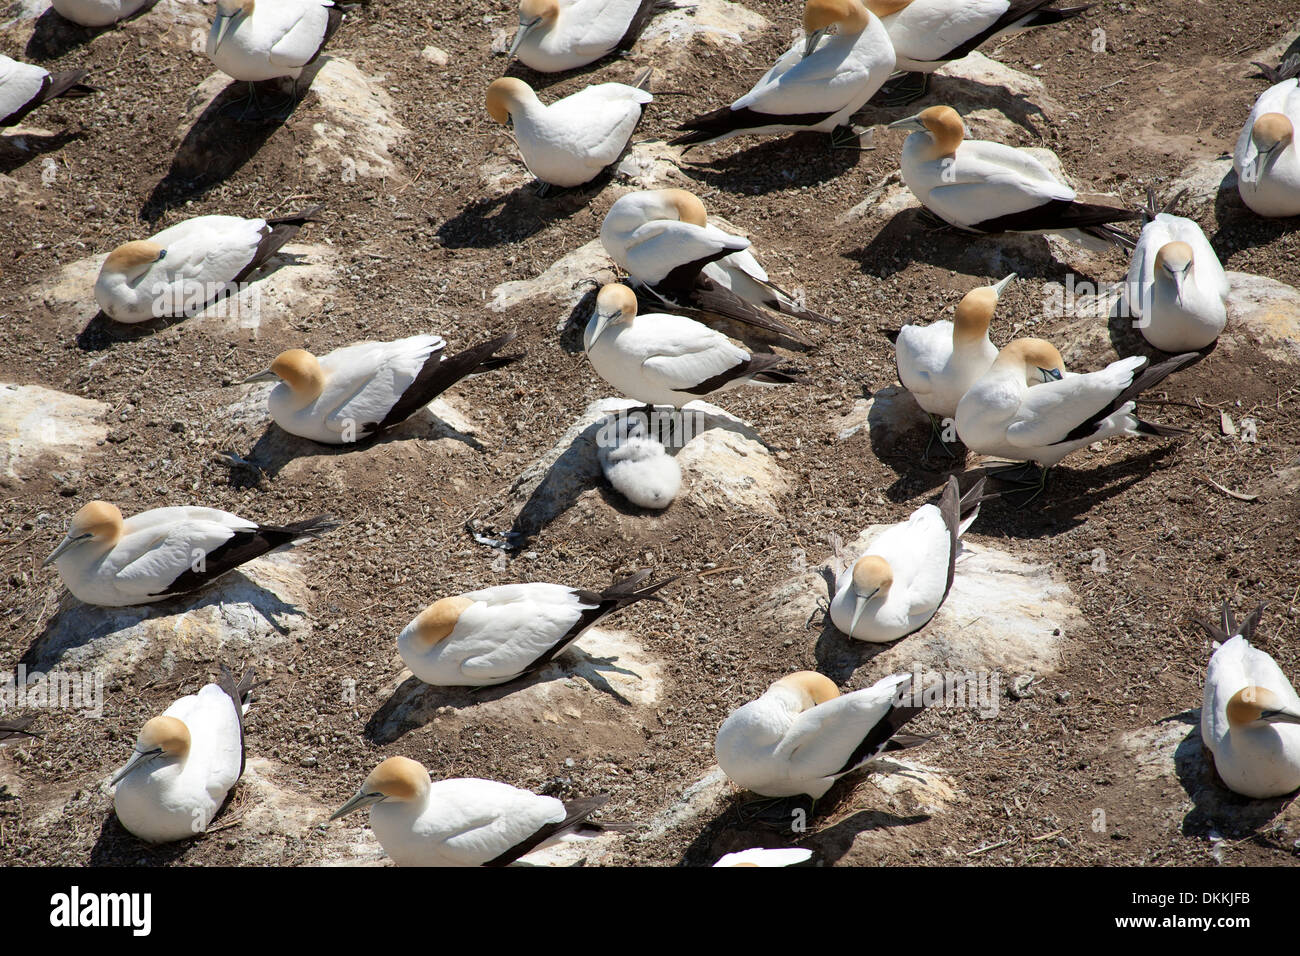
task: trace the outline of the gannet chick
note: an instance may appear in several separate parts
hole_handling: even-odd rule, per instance
[[[650,405],[668,405],[675,408],[747,384],[763,385],[790,384],[799,380],[777,368],[786,360],[774,354],[752,354],[732,343],[726,336],[686,317],[660,313],[638,315],[636,297],[627,286],[609,283],[598,294],[596,306],[584,332],[584,349],[594,370],[606,381],[628,397]]]
[[[369,774],[357,793],[332,815],[330,821],[370,806],[370,826],[389,857],[399,866],[505,866],[569,835],[591,835],[605,828],[586,819],[609,799],[606,794],[565,802],[490,780],[463,778],[433,782],[424,767],[409,758],[394,756],[383,761]]]
[[[1125,290],[1125,297],[1135,325],[1149,344],[1160,350],[1176,353],[1203,349],[1215,341],[1226,325],[1229,284],[1222,265],[1198,224],[1191,220],[1171,214],[1179,196],[1163,211],[1157,211],[1152,194],[1148,199],[1150,220],[1143,229],[1133,253]]]
[[[543,668],[582,636],[585,631],[610,614],[644,599],[662,600],[656,592],[676,578],[646,584],[650,571],[641,571],[613,584],[600,593],[541,582],[501,585],[440,599],[421,612],[401,633],[397,640],[398,652],[417,679],[436,686],[483,686],[507,683]]]
[[[51,5],[57,13],[71,22],[88,27],[104,27],[133,15],[146,5],[150,0],[51,0]]]
[[[598,447],[598,458],[605,476],[612,486],[632,504],[645,509],[661,510],[668,507],[675,499],[681,487],[681,469],[674,456],[668,454],[663,444],[647,434],[641,417],[634,415],[630,417],[634,425],[619,433],[614,445]]]
[[[300,348],[280,353],[268,369],[247,378],[242,384],[277,381],[268,398],[268,409],[277,426],[292,434],[326,444],[346,444],[370,438],[409,419],[447,389],[467,376],[498,369],[522,358],[522,354],[499,356],[494,354],[517,338],[512,331],[449,357],[445,353],[445,341],[438,335],[419,335],[390,342],[365,342],[337,349],[319,358]]]
[[[915,128],[902,145],[901,171],[904,182],[922,205],[945,222],[969,232],[992,234],[1007,232],[1056,233],[1089,248],[1104,248],[1108,242],[1131,248],[1135,241],[1107,224],[1141,218],[1141,212],[1077,202],[1075,190],[1057,180],[1043,164],[1026,151],[999,143],[964,139],[965,127],[959,114],[949,106],[933,106],[916,115],[890,124],[890,128]]]
[[[1296,130],[1300,121],[1300,55],[1289,59],[1276,70],[1261,66],[1272,86],[1257,99],[1237,142],[1234,152],[1234,169],[1238,178],[1238,191],[1244,203],[1256,214],[1267,217],[1286,217],[1300,215],[1300,149],[1296,142]]]
[[[139,838],[151,843],[178,841],[203,833],[244,771],[245,751],[243,718],[250,704],[255,674],[250,667],[236,685],[232,673],[222,664],[219,683],[206,684],[198,693],[180,698],[160,716],[148,720],[139,733],[131,759],[113,779],[115,812],[123,827]]]
[[[0,55],[0,127],[16,125],[38,106],[60,97],[79,98],[100,91],[82,82],[89,75],[87,70],[65,71],[53,74],[42,68]]]
[[[714,868],[723,867],[781,867],[796,866],[811,860],[813,850],[805,848],[754,848],[747,850],[725,854],[713,866]]]
[[[1249,644],[1264,608],[1262,604],[1239,629],[1225,600],[1222,629],[1202,624],[1213,640],[1222,642],[1211,658],[1207,672],[1201,715],[1201,736],[1213,756],[1217,774],[1230,789],[1249,798],[1262,799],[1293,793],[1300,785],[1300,697],[1272,657]]]
[[[548,106],[543,104],[531,87],[520,79],[504,77],[493,81],[486,93],[487,110],[494,120],[510,127],[528,170],[546,186],[575,187],[587,183],[618,162],[642,116],[643,107],[654,98],[644,89],[619,83],[605,83],[589,86]],[[648,70],[642,81],[649,82]]]
[[[307,222],[312,222],[323,207],[318,206],[294,215],[266,219],[210,214],[185,220],[146,239],[127,242],[114,249],[103,262],[94,287],[95,299],[106,315],[118,322],[129,323],[197,314],[221,298],[240,292],[239,285],[257,273]]]
[[[34,716],[12,719],[0,720],[0,743],[19,741],[38,738],[42,735],[30,729],[35,720]]]
[[[674,8],[673,0],[520,0],[518,16],[519,27],[507,54],[537,72],[550,73],[576,69],[633,46],[654,13]]]
[[[830,617],[840,631],[856,639],[884,644],[906,637],[927,625],[947,598],[955,576],[956,559],[960,549],[960,537],[978,516],[984,485],[983,477],[963,496],[955,476],[950,476],[937,508],[933,503],[920,506],[906,521],[891,526],[874,539],[862,556],[840,574],[830,605]]]
[[[55,563],[66,588],[83,603],[106,606],[129,606],[155,602],[200,589],[213,580],[266,553],[311,540],[338,526],[328,514],[282,526],[262,526],[221,510],[201,507],[168,507],[144,511],[125,520],[117,507],[105,501],[91,501],[76,512],[66,536],[41,566]]]

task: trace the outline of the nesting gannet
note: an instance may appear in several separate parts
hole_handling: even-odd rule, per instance
[[[510,682],[544,667],[605,616],[644,599],[661,600],[656,593],[675,578],[646,584],[650,571],[640,571],[597,593],[549,583],[523,583],[496,586],[440,599],[421,612],[396,638],[400,655],[415,676],[426,683],[438,686],[485,686]]]
[[[509,50],[509,57],[518,59],[531,69],[544,73],[562,72],[589,64],[633,45],[652,16],[657,12],[673,8],[673,0],[520,0],[518,11],[519,26]]]
[[[833,144],[856,144],[857,136],[848,125],[851,116],[862,108],[888,78],[896,66],[893,47],[880,20],[859,0],[806,0],[802,19],[804,33],[747,94],[727,106],[691,120],[677,129],[690,131],[671,141],[670,145],[696,145],[721,141],[739,135],[766,134],[808,131],[833,133]],[[827,37],[833,27],[838,31]]]
[[[606,381],[628,397],[650,405],[668,405],[680,409],[684,404],[747,384],[770,385],[794,383],[799,380],[777,368],[786,360],[774,354],[752,354],[731,342],[725,335],[687,317],[660,313],[638,315],[636,296],[627,286],[608,283],[598,294],[596,306],[584,332],[584,349],[594,370]]]
[[[652,101],[652,95],[643,88],[619,83],[603,83],[589,86],[549,105],[542,103],[530,86],[520,79],[503,77],[491,82],[486,95],[487,110],[495,120],[510,127],[528,170],[546,186],[575,187],[587,183],[618,162],[640,120],[644,106]],[[647,70],[643,82],[650,78]]]
[[[70,21],[87,27],[103,27],[133,15],[147,4],[150,0],[52,0],[51,5],[58,14]]]
[[[896,68],[907,75],[890,81],[875,99],[885,105],[902,105],[925,94],[929,74],[948,63],[961,58],[985,44],[1019,30],[1056,23],[1081,14],[1092,5],[1056,9],[1047,6],[1055,0],[864,0],[867,7],[879,17],[889,36],[896,55]]]
[[[725,854],[713,866],[714,868],[723,867],[782,867],[795,866],[806,862],[812,858],[812,850],[805,848],[753,848],[747,850]]]
[[[433,782],[422,764],[397,755],[384,760],[368,776],[357,793],[330,817],[331,821],[370,806],[370,825],[387,855],[400,866],[505,866],[544,846],[585,830],[598,832],[604,828],[586,819],[609,799],[606,794],[567,802],[490,780],[463,778]]]
[[[341,24],[345,12],[331,0],[252,0],[215,0],[216,9],[206,45],[206,54],[217,67],[235,80],[258,82],[286,77],[296,81],[306,67],[318,57],[324,46]]]
[[[193,316],[220,298],[239,292],[238,285],[255,273],[321,211],[319,206],[294,215],[267,219],[219,215],[206,215],[185,220],[146,239],[128,242],[115,248],[104,261],[94,285],[95,298],[105,314],[118,322],[133,323],[162,317]]]
[[[173,842],[203,833],[244,771],[245,759],[243,718],[250,704],[255,672],[250,668],[237,683],[223,664],[219,683],[207,684],[197,693],[180,698],[159,716],[146,721],[138,736],[131,759],[113,779],[115,812],[122,825],[138,838],[152,843]]]
[[[64,539],[42,565],[55,563],[68,591],[84,603],[105,606],[129,606],[155,602],[199,589],[211,581],[268,552],[316,538],[338,525],[328,516],[319,516],[281,527],[260,525],[221,510],[201,507],[168,507],[145,511],[124,520],[118,508],[109,502],[91,501],[77,512]]]
[[[1226,325],[1229,285],[1224,269],[1197,222],[1171,214],[1182,193],[1162,211],[1156,209],[1153,194],[1148,197],[1149,222],[1144,227],[1134,250],[1125,288],[1125,298],[1136,327],[1153,347],[1172,353],[1203,349],[1215,341]]]
[[[901,673],[884,678],[868,688],[841,695],[832,680],[816,672],[801,671],[774,682],[762,696],[738,708],[720,725],[715,744],[715,755],[721,769],[738,785],[762,796],[781,797],[805,794],[818,799],[841,777],[866,764],[887,748],[897,731],[922,710],[909,691],[913,676]]]
[[[830,605],[830,618],[840,631],[856,639],[879,643],[892,642],[918,631],[932,619],[946,599],[954,579],[960,537],[977,517],[985,480],[981,479],[963,497],[955,476],[950,476],[938,505],[924,504],[905,521],[891,526],[874,539],[862,555],[840,574]]]
[[[39,738],[40,734],[29,729],[36,719],[31,716],[23,718],[0,720],[0,743]]]
[[[57,97],[83,97],[99,91],[97,89],[82,82],[89,75],[87,70],[65,71],[53,74],[42,68],[0,55],[0,127],[16,125],[35,108]]]
[[[1075,190],[1057,180],[1048,169],[1028,152],[999,143],[964,139],[965,129],[960,115],[948,106],[933,106],[915,115],[890,124],[890,128],[914,128],[902,147],[901,168],[903,180],[921,204],[944,221],[965,231],[990,234],[1006,232],[1056,233],[1091,248],[1113,243],[1131,248],[1135,241],[1107,224],[1141,218],[1141,212],[1077,202]]]
[[[1264,608],[1261,604],[1239,629],[1225,601],[1221,629],[1202,624],[1212,639],[1222,643],[1211,657],[1206,678],[1201,715],[1201,733],[1204,744],[1212,753],[1217,774],[1230,789],[1247,797],[1259,799],[1281,796],[1300,788],[1300,704],[1300,696],[1272,657],[1249,644]]]
[[[1234,169],[1238,178],[1238,191],[1244,203],[1257,214],[1268,217],[1286,217],[1300,215],[1300,145],[1296,141],[1296,133],[1300,125],[1300,55],[1289,59],[1276,70],[1258,64],[1273,85],[1259,96],[1239,137],[1234,152]]]
[[[614,444],[598,447],[598,457],[603,473],[612,486],[632,504],[642,508],[660,510],[668,507],[676,497],[680,489],[682,475],[680,466],[661,442],[647,433],[643,416],[633,414],[625,418],[633,424],[618,434]]]

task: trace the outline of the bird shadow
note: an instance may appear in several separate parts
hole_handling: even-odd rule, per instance
[[[67,144],[85,138],[84,130],[73,130],[54,133],[28,132],[4,135],[0,135],[0,172],[7,175],[12,173],[34,159],[59,150]]]
[[[926,94],[912,102],[896,107],[888,107],[870,102],[852,118],[857,121],[872,125],[883,125],[898,119],[918,113],[928,107],[936,105],[951,106],[964,116],[977,110],[992,109],[1025,130],[1037,139],[1042,139],[1045,127],[1051,125],[1045,112],[1025,94],[1015,93],[1005,86],[986,83],[973,79],[932,74]],[[1036,120],[1042,122],[1044,129],[1036,124]]]
[[[158,844],[143,841],[128,831],[121,823],[114,812],[109,812],[103,821],[97,838],[91,850],[88,862],[92,866],[116,866],[128,861],[136,865],[155,866],[174,864],[183,858],[195,843],[195,838]]]
[[[28,60],[36,62],[57,59],[89,43],[102,34],[112,31],[147,14],[157,4],[158,0],[149,0],[141,8],[129,16],[102,27],[93,27],[81,25],[68,20],[51,7],[37,18],[23,54]]]
[[[460,212],[439,226],[436,234],[445,248],[491,248],[525,239],[551,226],[562,222],[587,207],[590,201],[609,181],[613,174],[611,169],[583,186],[554,192],[548,197],[538,196],[539,182],[531,180],[500,196],[472,199]]]
[[[856,167],[863,154],[857,149],[829,149],[829,138],[826,134],[801,132],[783,138],[767,141],[705,162],[689,161],[684,156],[677,166],[685,175],[704,182],[712,188],[726,192],[755,195],[783,189],[819,185],[836,179]]]
[[[1300,217],[1273,218],[1261,216],[1250,209],[1240,197],[1236,172],[1229,169],[1220,184],[1214,200],[1216,229],[1209,239],[1220,261],[1226,261],[1235,254],[1270,244],[1280,238],[1293,235],[1300,226]]]

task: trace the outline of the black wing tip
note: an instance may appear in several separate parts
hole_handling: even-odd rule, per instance
[[[301,226],[309,222],[319,221],[319,215],[326,208],[324,204],[318,204],[300,212],[280,217],[268,217],[266,221],[270,226],[283,225],[294,225]]]
[[[22,738],[37,739],[43,737],[42,733],[30,729],[35,720],[35,716],[27,716],[4,721],[0,721],[0,741]]]
[[[295,536],[294,541],[317,538],[341,526],[342,522],[330,514],[326,513],[276,528],[264,526],[260,529],[264,531],[279,531],[291,533]]]
[[[644,569],[615,581],[599,595],[602,602],[614,601],[622,607],[643,599],[664,600],[657,592],[666,586],[678,580],[680,576],[676,575],[648,584],[643,584],[651,574],[650,570]]]

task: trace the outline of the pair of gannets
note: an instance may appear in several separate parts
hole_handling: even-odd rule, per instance
[[[1234,169],[1238,178],[1238,189],[1243,202],[1258,215],[1269,217],[1286,217],[1300,215],[1300,146],[1295,139],[1300,123],[1300,54],[1290,58],[1276,70],[1259,65],[1272,86],[1259,96],[1239,137],[1234,152]]]
[[[135,323],[163,317],[192,316],[225,296],[239,292],[238,285],[258,271],[324,207],[318,206],[294,215],[274,218],[246,218],[224,215],[206,215],[185,220],[144,240],[135,240],[116,247],[104,261],[93,288],[96,301],[105,314],[118,322]]]
[[[324,46],[341,24],[344,14],[342,9],[330,0],[216,0],[216,7],[206,46],[206,54],[219,69],[234,79],[252,83],[287,77],[297,81],[304,69],[319,56]]]
[[[53,74],[42,68],[0,55],[0,127],[16,125],[38,106],[60,97],[82,98],[99,90],[82,82],[89,75],[87,70],[65,71]]]
[[[94,27],[101,27],[109,25],[133,15],[146,5],[150,0],[51,0],[51,5],[56,12],[69,21],[83,26]]]
[[[400,866],[472,867],[509,865],[544,847],[570,836],[592,835],[608,828],[587,819],[609,799],[602,795],[565,802],[495,781],[471,778],[432,781],[426,769],[416,761],[396,755],[381,762],[367,777],[356,794],[330,817],[330,821],[370,807],[370,825],[386,854]]]
[[[636,85],[610,83],[594,84],[549,105],[543,104],[531,87],[520,79],[504,77],[491,82],[486,93],[486,109],[493,119],[510,127],[528,170],[546,186],[574,187],[587,183],[618,162],[640,120],[644,108],[654,97],[644,88],[651,75],[648,70]]]
[[[874,539],[863,554],[840,574],[830,605],[830,617],[839,630],[856,639],[880,643],[895,641],[921,629],[932,619],[946,599],[953,583],[961,536],[977,518],[985,484],[982,478],[963,496],[955,476],[950,476],[938,505],[924,504],[905,521],[891,526]]]
[[[419,335],[388,342],[363,342],[335,350],[319,358],[304,349],[291,349],[279,354],[268,369],[246,378],[242,385],[274,380],[278,383],[268,396],[268,409],[277,426],[292,434],[325,444],[347,444],[370,438],[407,420],[433,401],[438,395],[467,376],[504,367],[521,358],[523,354],[495,355],[517,337],[512,331],[451,356],[445,355],[445,341],[438,335]]]
[[[1201,624],[1212,640],[1221,643],[1209,661],[1201,714],[1201,740],[1212,753],[1217,774],[1230,789],[1250,798],[1269,798],[1291,793],[1300,787],[1300,696],[1272,657],[1250,645],[1264,608],[1261,604],[1239,628],[1225,600],[1221,628]]]
[[[895,52],[884,26],[861,0],[807,0],[802,14],[803,33],[749,92],[728,106],[692,119],[677,129],[690,131],[671,141],[670,145],[695,145],[716,142],[743,135],[808,131],[833,133],[833,144],[857,144],[849,120],[883,85],[895,68]]]
[[[215,579],[264,554],[311,540],[338,526],[328,514],[282,526],[260,525],[224,511],[201,507],[170,507],[147,510],[124,520],[119,508],[105,501],[91,501],[78,510],[64,539],[42,564],[55,564],[67,589],[83,603],[106,606],[130,606],[155,602],[199,589]]]
[[[1057,180],[1041,162],[1026,151],[999,143],[964,139],[965,127],[959,114],[949,106],[933,106],[913,116],[891,123],[889,127],[915,129],[905,140],[901,156],[901,174],[906,185],[925,208],[949,224],[966,231],[989,234],[1006,232],[1056,233],[1093,249],[1111,243],[1131,248],[1135,240],[1107,224],[1142,218],[1142,213],[1076,201],[1076,191]]]
[[[1167,352],[1182,352],[1203,349],[1215,341],[1226,325],[1229,283],[1219,259],[1197,223],[1171,213],[1183,193],[1176,196],[1164,210],[1156,210],[1154,194],[1148,192],[1148,222],[1143,229],[1133,254],[1124,294],[1136,326],[1150,345]]]
[[[146,721],[137,738],[131,758],[113,778],[115,814],[124,827],[138,838],[153,843],[171,842],[203,834],[245,768],[244,717],[250,704],[255,674],[250,667],[236,684],[231,672],[222,664],[220,682],[205,685],[198,693],[179,698],[159,716]]]
[[[518,10],[518,28],[509,50],[509,57],[518,59],[531,69],[545,73],[559,72],[579,68],[632,46],[654,13],[675,7],[672,0],[520,0]]]
[[[501,585],[444,598],[427,607],[402,631],[397,640],[399,654],[415,676],[426,683],[438,686],[486,686],[510,682],[546,666],[606,615],[644,599],[661,600],[656,592],[676,578],[646,584],[650,571],[641,571],[613,584],[600,593],[542,582]]]
[[[624,395],[645,404],[678,407],[746,384],[763,385],[789,384],[800,380],[778,368],[787,360],[771,353],[751,354],[719,332],[684,316],[661,313],[638,314],[636,295],[627,286],[609,283],[598,292],[596,306],[584,332],[584,348],[589,362],[598,375]]]

